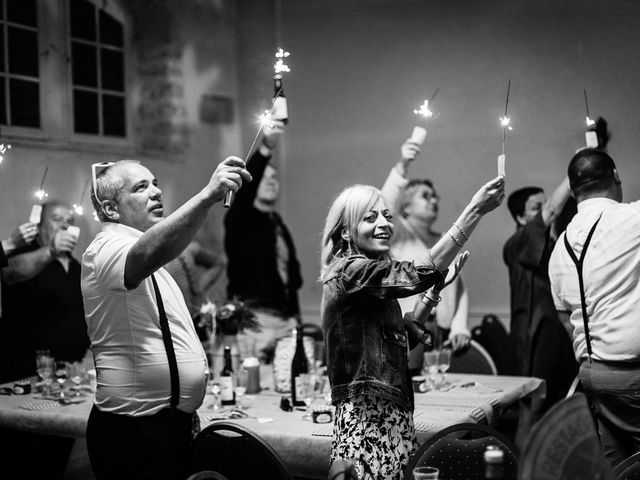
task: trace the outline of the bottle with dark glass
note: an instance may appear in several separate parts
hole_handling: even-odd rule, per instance
[[[288,109],[287,100],[283,86],[281,74],[276,74],[274,77],[274,98],[271,113],[272,119],[280,121],[285,124],[288,122]]]
[[[228,345],[224,347],[224,362],[222,371],[221,371],[219,380],[221,392],[221,405],[235,405],[235,398],[234,377],[232,365],[231,349]]]
[[[483,477],[487,480],[504,479],[504,452],[497,446],[493,445],[489,445],[486,449],[484,453],[485,476]]]
[[[295,350],[291,366],[291,382],[292,402],[294,406],[305,406],[304,397],[304,385],[300,375],[309,373],[309,369],[308,360],[304,349],[303,340],[302,329],[299,327],[294,330],[295,342]]]

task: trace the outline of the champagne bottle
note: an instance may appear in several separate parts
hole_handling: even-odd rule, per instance
[[[220,374],[220,380],[219,380],[221,392],[221,405],[235,405],[235,395],[233,371],[232,365],[231,350],[230,346],[224,346],[224,361],[223,368]]]
[[[295,346],[295,350],[291,366],[291,382],[292,402],[294,406],[304,406],[304,386],[300,375],[309,373],[308,359],[304,350],[303,341],[302,329],[299,327],[294,330]]]
[[[274,77],[274,98],[271,113],[272,120],[278,120],[285,124],[288,122],[288,110],[287,99],[285,95],[281,75],[277,74]]]
[[[484,453],[485,474],[484,478],[488,480],[504,479],[504,452],[498,446],[490,445],[486,449]]]

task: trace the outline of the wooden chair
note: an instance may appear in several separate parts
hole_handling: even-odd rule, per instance
[[[508,438],[493,428],[483,425],[472,423],[464,423],[449,427],[431,437],[419,448],[410,461],[405,471],[404,480],[413,480],[413,470],[417,467],[426,465],[440,469],[440,477],[450,480],[484,480],[484,462],[483,455],[487,446],[492,445],[498,446],[504,453],[504,480],[516,479],[518,456],[517,448]]]
[[[536,480],[542,478],[546,480],[576,480],[580,479],[601,480],[613,480],[614,475],[612,470],[604,456],[594,420],[584,394],[577,393],[555,404],[533,427],[520,459],[519,480]]]
[[[640,452],[639,452],[629,457],[621,463],[616,466],[614,470],[615,478],[617,480],[640,480]]]
[[[488,352],[479,344],[475,340],[470,340],[468,348],[457,351],[452,354],[449,372],[454,373],[471,373],[497,375],[497,370],[496,366]]]
[[[288,472],[283,462],[276,452],[256,434],[246,427],[230,422],[215,422],[200,432],[195,439],[193,449],[193,463],[192,467],[194,471],[211,470],[221,474],[229,480],[241,480],[255,478],[266,480],[294,480]]]

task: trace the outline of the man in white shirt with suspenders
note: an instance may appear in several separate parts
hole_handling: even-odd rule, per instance
[[[558,311],[569,313],[573,331],[575,357],[580,363],[579,377],[595,411],[601,440],[608,460],[615,465],[640,449],[640,201],[623,204],[621,182],[613,160],[605,151],[594,149],[583,149],[573,156],[568,168],[571,190],[578,204],[578,211],[557,242],[550,260],[549,273],[554,301]]]

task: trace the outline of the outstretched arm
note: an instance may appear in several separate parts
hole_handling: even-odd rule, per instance
[[[140,282],[167,263],[177,257],[189,244],[201,226],[211,206],[223,199],[227,191],[231,190],[235,193],[242,185],[243,181],[250,182],[252,177],[245,168],[245,163],[239,157],[228,157],[218,165],[206,187],[189,200],[173,213],[146,231],[131,248],[127,255],[125,270],[125,286],[131,289],[137,287]]]
[[[543,205],[541,213],[544,224],[548,227],[557,218],[570,196],[570,189],[568,177],[565,177],[552,193]]]

